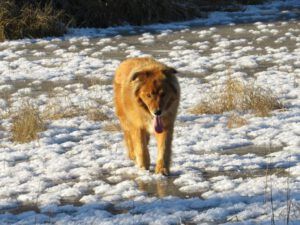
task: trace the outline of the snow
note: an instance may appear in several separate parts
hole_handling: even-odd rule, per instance
[[[289,9],[282,14],[278,13],[285,8],[300,7],[298,0],[268,2],[267,6],[248,6],[244,12],[213,12],[208,18],[178,23],[158,24],[138,27],[130,26],[102,29],[71,29],[70,33],[61,38],[27,39],[0,43],[0,139],[0,224],[176,224],[185,223],[208,224],[269,224],[273,213],[276,224],[284,224],[286,217],[287,191],[290,191],[291,210],[290,219],[294,224],[299,223],[300,185],[300,98],[299,79],[300,37],[299,21],[293,20],[284,22],[268,21],[284,14],[284,19],[296,17]],[[150,140],[150,153],[152,161],[149,171],[141,171],[127,157],[121,132],[108,130],[107,126],[117,123],[112,103],[113,89],[111,83],[115,69],[123,58],[151,55],[163,62],[178,69],[182,96],[173,141],[173,162],[171,168],[172,176],[167,178],[153,173],[156,154],[156,140]],[[223,85],[229,74],[234,77],[272,91],[284,105],[286,109],[273,111],[269,117],[259,117],[247,112],[243,117],[248,121],[245,126],[230,129],[226,125],[231,112],[215,115],[192,115],[189,110],[202,100],[207,99]],[[92,107],[100,110],[108,116],[108,120],[92,121],[84,115],[47,121],[47,129],[39,134],[39,140],[24,144],[11,142],[10,130],[12,121],[7,115],[18,110],[27,101],[36,105],[42,114],[57,105],[59,111],[75,106],[82,110]],[[249,150],[245,153],[242,149],[250,146]]]

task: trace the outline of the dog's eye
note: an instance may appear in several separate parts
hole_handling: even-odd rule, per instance
[[[151,94],[149,92],[147,95],[148,98],[151,98]]]

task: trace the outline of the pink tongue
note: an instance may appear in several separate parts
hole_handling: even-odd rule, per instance
[[[156,132],[158,133],[162,133],[163,131],[163,125],[162,120],[160,116],[156,116],[154,119],[154,127]]]

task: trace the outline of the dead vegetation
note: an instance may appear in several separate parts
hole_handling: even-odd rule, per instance
[[[106,124],[103,129],[105,131],[113,132],[117,132],[121,131],[121,127],[120,124],[114,123],[108,123],[110,124]]]
[[[104,121],[109,119],[108,116],[98,109],[96,108],[90,108],[86,110],[87,117],[89,120],[96,121]]]
[[[223,88],[220,89],[217,93],[213,94],[207,99],[201,102],[195,107],[190,110],[191,113],[196,114],[220,114],[224,112],[231,111],[235,110],[241,112],[245,112],[249,111],[254,113],[258,116],[268,116],[272,110],[278,109],[282,109],[283,105],[279,101],[271,92],[270,90],[266,90],[260,87],[253,86],[254,84],[245,83],[245,84],[238,80],[233,79],[229,78]]]
[[[83,84],[84,88],[88,88],[95,85],[108,85],[112,84],[112,79],[101,79],[97,77],[88,77],[88,78],[83,76],[77,75],[74,80],[79,83]]]
[[[247,124],[247,120],[240,116],[236,114],[233,114],[229,116],[227,122],[227,127],[231,129],[234,128],[238,128],[243,126]]]
[[[96,121],[104,121],[109,119],[108,116],[101,111],[101,105],[105,104],[105,103],[102,99],[98,99],[98,101],[94,100],[99,106],[100,107],[92,106],[80,107],[71,102],[71,100],[66,96],[64,100],[64,104],[62,104],[58,97],[57,97],[51,100],[53,101],[48,102],[48,103],[43,111],[42,116],[45,120],[57,120],[67,118],[71,118],[81,116],[87,116],[88,121],[89,120]]]
[[[66,118],[70,118],[83,115],[82,114],[82,110],[79,107],[72,104],[71,104],[68,106],[62,106],[62,105],[58,103],[52,102],[47,105],[45,110],[43,111],[42,116],[45,120],[56,120]]]
[[[78,27],[107,27],[127,24],[138,25],[142,25],[152,23],[161,23],[175,21],[179,21],[207,16],[207,12],[212,11],[234,11],[241,10],[244,4],[260,4],[266,0],[238,0],[234,1],[218,0],[211,1],[189,0],[130,0],[132,1],[118,0],[111,1],[105,0],[78,0],[74,1],[70,0],[38,0],[34,1],[18,0],[0,0],[0,40],[13,39],[17,39],[27,37],[32,37],[36,38],[48,36],[59,36],[65,33],[68,24]]]
[[[88,120],[97,121],[105,121],[110,118],[98,108],[93,106],[82,108],[68,101],[69,104],[63,104],[54,101],[48,104],[41,113],[34,105],[27,102],[16,111],[9,110],[5,119],[12,118],[12,128],[11,126],[12,140],[15,142],[24,143],[29,142],[38,138],[38,133],[46,129],[46,121],[77,117],[80,116],[86,116]]]
[[[45,125],[44,121],[41,117],[38,110],[32,105],[28,103],[26,103],[21,107],[19,111],[16,112],[16,115],[13,116],[12,121],[12,126],[11,130],[12,134],[12,140],[16,142],[22,143],[29,142],[38,138],[38,133],[44,130],[45,130]]]
[[[62,21],[63,11],[54,9],[50,2],[44,4],[31,2],[10,0],[4,0],[0,2],[0,41],[8,39],[18,39],[26,37],[32,38],[36,38],[48,36],[60,36],[65,33],[66,29],[66,25]]]
[[[76,0],[78,1],[66,0],[62,2],[59,0],[53,0],[57,8],[63,9],[63,10],[72,17],[75,26],[84,27],[88,26],[93,27],[104,27],[120,25],[128,23],[134,25],[140,25],[152,23],[160,23],[184,20],[195,18],[205,17],[208,11],[221,10],[234,11],[242,9],[244,4],[256,4],[264,2],[266,0],[238,0],[234,1],[218,0],[209,1],[199,0],[126,0],[113,0],[115,1],[104,0],[100,1],[96,0]]]
[[[6,130],[4,126],[0,124],[0,131],[5,131]]]
[[[136,25],[140,25],[152,23],[174,21],[189,19],[197,16],[200,17],[204,14],[201,8],[197,7],[197,1],[191,0],[137,0],[126,1],[122,0],[108,1],[86,0],[77,0],[74,5],[74,1],[68,0],[64,1],[64,4],[59,4],[59,0],[55,0],[54,2],[72,16],[73,25],[81,27],[106,27],[120,25],[126,23]]]

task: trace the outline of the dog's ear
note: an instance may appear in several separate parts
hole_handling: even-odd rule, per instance
[[[176,95],[179,93],[179,85],[177,79],[170,79],[170,82],[168,83],[173,91]]]
[[[146,71],[136,71],[138,72],[133,72],[130,77],[130,82],[136,81],[140,81],[144,80],[148,75],[149,77],[149,73]]]
[[[175,75],[177,72],[177,70],[171,67],[166,67],[168,68],[163,69],[163,72],[166,76],[167,81],[168,79],[168,83],[175,94],[178,94],[179,92],[179,85],[177,79]]]
[[[132,74],[130,78],[130,82],[137,80],[140,75],[142,75],[141,72],[136,72],[132,73]]]
[[[167,76],[173,75],[177,73],[177,70],[171,67],[166,67],[168,68],[163,69],[163,73]]]

